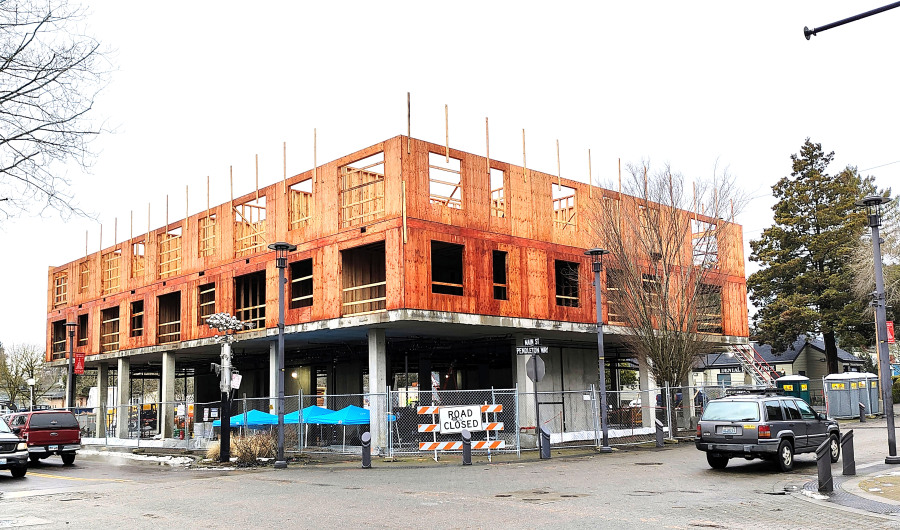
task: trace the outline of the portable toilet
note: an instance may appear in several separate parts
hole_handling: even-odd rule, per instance
[[[878,376],[871,373],[859,373],[860,379],[859,383],[860,393],[860,401],[866,406],[867,414],[880,414],[880,394]]]
[[[798,397],[804,400],[808,403],[811,403],[809,387],[809,378],[801,375],[791,375],[781,377],[775,381],[776,387],[781,390],[784,395]]]
[[[858,416],[858,405],[861,401],[868,408],[868,395],[864,395],[860,401],[860,379],[864,384],[864,394],[867,386],[865,377],[860,377],[860,373],[849,373],[831,374],[824,378],[827,411],[829,416],[835,418],[850,418]]]

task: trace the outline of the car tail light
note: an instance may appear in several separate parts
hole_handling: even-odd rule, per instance
[[[771,433],[770,426],[766,425],[760,425],[758,428],[758,438],[764,438],[768,439],[771,438]]]
[[[701,427],[699,423],[698,424],[696,430],[696,435],[699,439],[701,436]]]

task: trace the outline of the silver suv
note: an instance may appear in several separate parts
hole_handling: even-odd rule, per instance
[[[730,458],[741,457],[747,459],[761,458],[776,461],[781,471],[791,471],[793,467],[795,454],[814,452],[819,445],[828,439],[831,462],[837,462],[840,456],[840,435],[838,423],[813,410],[804,400],[794,397],[779,395],[773,389],[762,393],[744,392],[709,401],[697,426],[696,447],[706,453],[708,464],[715,469],[725,469]]]

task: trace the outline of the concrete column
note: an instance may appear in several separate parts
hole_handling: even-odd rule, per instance
[[[163,352],[162,357],[162,366],[160,386],[160,397],[159,416],[160,432],[163,438],[173,438],[174,433],[175,403],[175,352]]]
[[[534,396],[535,384],[527,377],[526,364],[530,356],[526,355],[516,355],[515,347],[523,344],[523,334],[515,334],[514,342],[511,346],[511,354],[515,360],[515,378],[519,395],[519,408],[518,413],[520,427],[534,428],[536,423]],[[520,440],[523,447],[537,447],[537,440],[536,431],[523,431],[520,435]]]
[[[649,383],[650,369],[645,358],[639,358],[639,388],[641,389],[642,411],[642,427],[654,428],[656,396],[648,392],[649,388]]]
[[[276,415],[278,410],[277,405],[277,395],[279,366],[278,359],[277,342],[274,341],[269,343],[269,383],[268,396],[270,397],[269,401],[269,412]]]
[[[379,394],[383,394],[387,385],[386,339],[384,329],[371,328],[368,330],[369,386],[370,396],[369,400],[370,420],[370,431],[372,438],[372,453],[377,454],[379,448],[386,448],[387,433],[385,427],[385,420],[387,400]]]
[[[129,402],[131,393],[130,384],[130,359],[122,357],[118,359],[117,374],[117,385],[118,405],[116,413],[117,417],[117,438],[128,438],[129,418]]]
[[[99,363],[97,371],[97,392],[98,400],[96,412],[96,421],[97,429],[95,435],[97,437],[106,437],[108,402],[108,365],[105,363]]]

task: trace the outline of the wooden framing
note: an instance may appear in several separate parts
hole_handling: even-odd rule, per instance
[[[118,305],[107,309],[101,310],[100,346],[100,352],[102,353],[117,350],[119,349],[120,322]]]
[[[637,217],[641,206],[649,206],[613,190],[592,190],[590,185],[523,167],[518,165],[454,149],[450,146],[397,136],[295,175],[278,175],[277,182],[188,216],[124,241],[49,269],[47,280],[47,359],[51,361],[60,345],[58,322],[79,321],[77,349],[91,355],[101,353],[101,311],[120,306],[119,351],[129,351],[156,345],[212,337],[215,333],[200,318],[214,305],[202,300],[201,286],[214,285],[217,311],[256,310],[255,322],[268,329],[277,328],[277,270],[267,243],[284,240],[299,247],[287,257],[290,264],[312,260],[307,273],[290,275],[291,297],[286,313],[287,326],[402,309],[595,324],[592,282],[580,281],[566,293],[556,293],[555,260],[577,263],[582,273],[591,269],[583,250],[604,245],[578,217],[603,208],[617,208],[622,216]],[[685,211],[699,222],[716,225],[716,269],[708,274],[721,293],[718,322],[712,310],[703,326],[711,335],[748,336],[747,307],[741,226]],[[450,279],[432,278],[432,242],[458,245],[463,256],[460,276]],[[238,301],[235,278],[250,274],[263,274],[268,294],[247,305]],[[493,251],[505,252],[505,281],[495,281]],[[619,312],[604,296],[604,322],[621,324]],[[607,292],[617,288],[611,266],[604,269]],[[117,286],[110,255],[120,251]],[[503,186],[492,184],[491,174],[503,174]],[[445,186],[445,192],[433,194],[432,185]],[[454,161],[451,172],[444,171],[448,157]],[[687,253],[696,238],[684,242]],[[578,301],[577,307],[556,301]],[[292,289],[303,284],[303,294]],[[505,289],[505,299],[494,294]],[[560,189],[572,190],[558,197]]]
[[[120,285],[120,273],[121,253],[121,249],[116,249],[111,252],[103,253],[101,259],[101,295],[107,295],[117,291]]]

